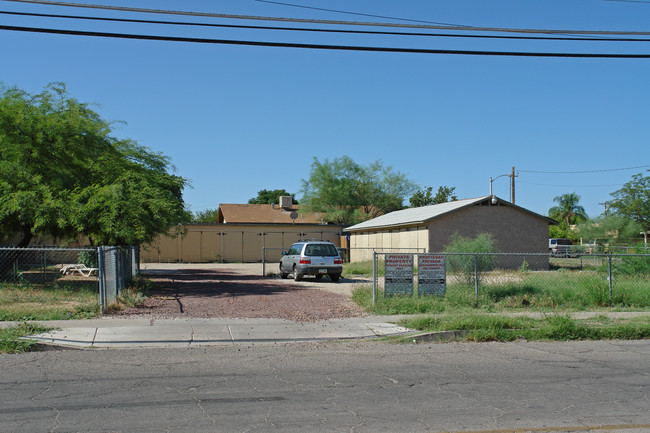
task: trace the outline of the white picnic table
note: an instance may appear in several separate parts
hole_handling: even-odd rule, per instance
[[[78,273],[83,276],[88,277],[92,275],[97,275],[99,268],[91,268],[86,266],[85,264],[80,263],[78,264],[71,264],[63,265],[59,271],[64,275]]]

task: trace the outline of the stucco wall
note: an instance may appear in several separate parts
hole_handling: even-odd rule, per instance
[[[141,261],[148,262],[261,262],[262,258],[262,248],[266,249],[266,261],[279,261],[282,251],[288,249],[294,241],[301,239],[311,239],[328,240],[340,246],[341,227],[329,225],[260,225],[209,224],[194,224],[170,229],[169,235],[161,235],[155,241],[141,249]],[[180,231],[183,235],[176,235]]]

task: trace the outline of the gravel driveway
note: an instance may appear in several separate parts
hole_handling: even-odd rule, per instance
[[[143,306],[112,313],[112,316],[159,318],[276,318],[307,322],[337,318],[360,317],[366,315],[349,299],[352,291],[356,286],[371,284],[369,279],[342,279],[337,283],[332,283],[327,277],[320,280],[307,277],[300,282],[262,276],[262,264],[189,264],[183,263],[159,264],[141,265],[142,273],[152,279],[155,286]],[[267,264],[266,272],[276,271],[276,264]]]

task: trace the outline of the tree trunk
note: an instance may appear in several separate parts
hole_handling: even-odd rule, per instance
[[[28,247],[30,243],[33,238],[33,233],[32,235],[31,227],[27,226],[23,226],[22,234],[23,236],[21,240],[17,245],[18,248],[24,248]]]

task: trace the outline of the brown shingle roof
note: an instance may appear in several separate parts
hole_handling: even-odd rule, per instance
[[[282,208],[278,205],[264,204],[220,204],[217,223],[244,224],[254,223],[263,224],[321,224],[321,214],[301,212],[299,205],[294,205],[290,208]],[[294,221],[290,216],[292,212],[296,212],[298,216]]]

